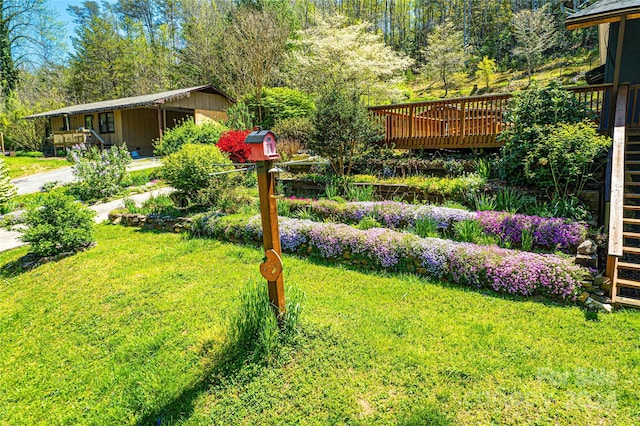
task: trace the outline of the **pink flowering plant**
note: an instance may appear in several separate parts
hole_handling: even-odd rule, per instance
[[[588,271],[572,262],[569,258],[551,254],[539,254],[505,249],[494,246],[483,246],[434,238],[421,238],[416,235],[383,228],[360,230],[344,224],[324,223],[279,217],[282,248],[286,252],[312,256],[330,261],[354,263],[371,269],[394,271],[414,271],[439,279],[445,279],[459,284],[476,288],[486,288],[501,293],[525,296],[543,295],[564,300],[572,300],[580,289],[582,279],[587,275]],[[217,238],[249,243],[259,243],[262,237],[260,217],[213,216],[200,218],[196,226],[201,234]]]

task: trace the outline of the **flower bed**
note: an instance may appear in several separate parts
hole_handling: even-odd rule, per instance
[[[417,219],[429,218],[443,224],[475,218],[475,213],[464,210],[430,205],[417,205],[391,201],[375,202],[353,202],[341,203],[336,201],[326,200],[313,201],[309,199],[287,198],[279,201],[288,205],[292,211],[300,211],[306,209],[311,213],[322,219],[330,219],[334,221],[349,224],[357,224],[365,217],[372,217],[389,228],[403,229],[414,226]]]
[[[344,224],[324,223],[280,217],[281,248],[286,252],[308,255],[332,261],[351,263],[374,269],[416,272],[439,279],[444,279],[467,286],[491,289],[498,292],[527,296],[539,294],[567,300],[573,300],[581,286],[580,282],[587,274],[586,270],[574,264],[570,259],[555,255],[530,253],[504,249],[494,246],[482,246],[433,238],[421,238],[415,235],[382,228],[375,228],[363,231]],[[200,217],[196,224],[196,230],[202,235],[242,242],[260,242],[262,237],[260,217],[235,216],[219,217]]]
[[[281,201],[292,212],[306,210],[321,219],[350,224],[357,224],[365,217],[372,217],[389,228],[404,229],[415,226],[417,220],[428,218],[442,225],[449,225],[464,220],[477,220],[485,233],[496,237],[503,241],[508,241],[516,246],[521,246],[523,231],[529,231],[533,237],[532,248],[569,251],[586,239],[587,227],[584,223],[571,222],[561,218],[547,218],[491,211],[471,212],[463,210],[429,205],[417,205],[391,201],[377,202],[360,202],[340,203],[335,201],[288,198]]]

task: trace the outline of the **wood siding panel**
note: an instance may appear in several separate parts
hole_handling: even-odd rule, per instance
[[[189,109],[193,110],[214,111],[224,112],[231,104],[227,99],[220,95],[198,92],[193,92],[190,96],[180,99],[165,103],[164,106],[169,107],[176,107]]]
[[[121,122],[122,132],[122,142],[126,143],[129,150],[137,150],[141,155],[148,156],[153,155],[153,140],[158,139],[159,135],[157,109],[145,108],[121,110],[121,120],[116,120],[116,126]]]

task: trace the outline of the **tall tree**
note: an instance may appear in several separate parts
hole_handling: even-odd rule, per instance
[[[101,11],[96,2],[85,1],[82,8],[73,7],[69,9],[76,17],[77,29],[78,33],[73,38],[73,45],[76,52],[71,56],[70,67],[72,76],[69,83],[70,89],[77,101],[83,102],[103,100],[127,96],[134,94],[133,84],[134,68],[133,64],[135,60],[132,43],[119,34],[113,16]]]
[[[464,62],[465,56],[463,46],[463,32],[455,30],[452,22],[448,21],[438,26],[437,26],[427,39],[428,43],[427,48],[422,52],[426,62],[426,69],[432,74],[436,74],[443,83],[446,97],[453,81],[453,75],[464,67]]]
[[[387,99],[393,95],[390,83],[412,64],[412,60],[405,55],[395,51],[384,43],[381,36],[368,31],[370,24],[365,22],[348,26],[343,16],[331,16],[324,20],[318,20],[317,24],[306,30],[300,31],[291,55],[291,63],[286,67],[290,84],[310,92],[319,93],[329,86],[338,84],[345,85],[361,95],[367,93]]]
[[[19,68],[33,63],[34,57],[34,50],[41,46],[43,40],[41,36],[44,32],[49,39],[56,37],[55,28],[51,28],[48,24],[56,22],[45,0],[0,0],[0,87],[2,91],[0,95],[6,96],[16,89],[19,79]]]
[[[291,34],[290,22],[273,9],[264,7],[260,9],[246,6],[236,10],[225,29],[222,46],[226,71],[223,76],[228,86],[234,89],[235,94],[241,95],[252,91],[259,106],[261,105],[262,89],[269,84],[284,58],[288,41]],[[262,120],[260,107],[258,120]]]
[[[556,31],[552,18],[545,14],[544,10],[540,9],[536,11],[522,10],[516,14],[513,21],[514,27],[514,35],[516,42],[516,46],[513,50],[514,55],[523,57],[526,62],[528,79],[531,85],[532,74],[542,60],[542,54],[556,44]]]

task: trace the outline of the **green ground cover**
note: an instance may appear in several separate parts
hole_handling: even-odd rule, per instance
[[[234,298],[249,278],[256,278],[262,250],[208,240],[103,225],[98,227],[96,248],[28,272],[0,277],[0,424],[493,424],[637,424],[640,420],[640,313],[626,309],[611,315],[588,316],[578,307],[501,297],[405,275],[379,275],[329,266],[285,255],[286,281],[306,292],[299,339],[265,365],[240,359],[231,365],[218,362]],[[26,253],[26,248],[0,253],[0,267]]]
[[[72,165],[67,160],[58,158],[44,158],[22,157],[3,157],[9,171],[9,175],[12,179],[38,173],[45,172]]]

